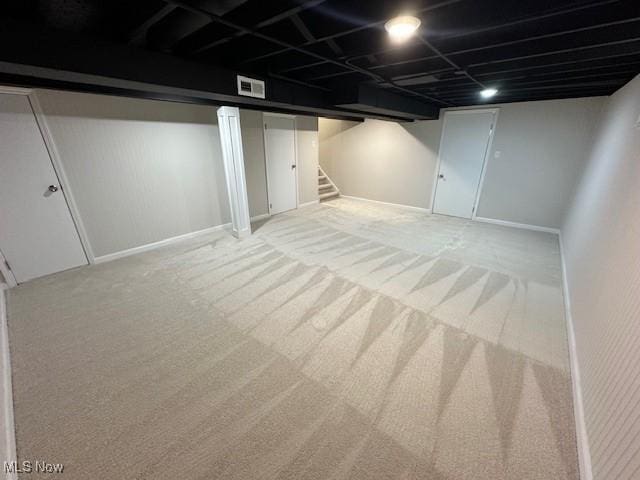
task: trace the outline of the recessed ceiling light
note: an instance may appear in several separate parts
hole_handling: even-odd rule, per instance
[[[399,16],[392,19],[385,23],[385,28],[389,34],[392,40],[400,42],[406,40],[412,36],[420,25],[421,21],[417,18],[412,16],[408,16]]]
[[[488,98],[492,97],[498,93],[498,90],[494,88],[488,88],[481,91],[480,94],[483,98]]]

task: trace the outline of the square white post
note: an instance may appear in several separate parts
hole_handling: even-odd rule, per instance
[[[251,229],[245,175],[243,151],[242,147],[239,109],[235,107],[226,107],[220,107],[217,111],[227,187],[229,196],[233,234],[238,238],[243,238],[251,234]]]

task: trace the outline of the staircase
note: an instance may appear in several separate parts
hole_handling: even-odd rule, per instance
[[[326,200],[331,198],[338,197],[340,193],[337,187],[325,173],[319,165],[318,170],[318,192],[320,201]]]

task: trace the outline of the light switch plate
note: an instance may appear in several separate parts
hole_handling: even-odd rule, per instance
[[[494,154],[494,158],[500,158],[501,154],[501,151],[495,151]]]

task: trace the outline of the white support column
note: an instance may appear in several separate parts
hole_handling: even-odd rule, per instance
[[[217,111],[223,156],[225,168],[225,174],[229,196],[233,235],[239,238],[243,238],[251,234],[250,218],[247,195],[240,125],[240,115],[238,107],[220,107]]]

